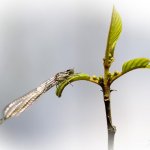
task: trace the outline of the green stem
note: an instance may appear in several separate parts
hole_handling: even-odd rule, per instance
[[[102,78],[98,78],[95,76],[89,76],[88,74],[80,73],[79,74],[75,74],[71,76],[62,82],[58,85],[56,91],[56,95],[59,97],[61,97],[61,95],[65,87],[69,84],[73,82],[81,80],[85,80],[96,84],[99,85],[100,85],[100,84],[103,79]]]

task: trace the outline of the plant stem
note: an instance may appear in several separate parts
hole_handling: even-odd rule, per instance
[[[103,59],[104,63],[103,61],[104,69],[104,79],[102,84],[101,85],[101,86],[103,90],[103,94],[105,107],[106,117],[107,123],[108,139],[108,150],[113,150],[114,148],[114,138],[116,130],[115,126],[113,126],[112,121],[111,110],[110,97],[111,89],[110,91],[111,79],[111,72],[110,74],[109,69],[113,61],[112,62],[111,58],[107,57],[109,56],[109,54],[106,50],[105,58]]]
[[[103,90],[104,98],[105,108],[106,116],[107,124],[108,138],[108,150],[113,150],[114,148],[114,138],[116,130],[115,125],[114,127],[112,123],[111,110],[110,95],[110,87],[105,87]]]

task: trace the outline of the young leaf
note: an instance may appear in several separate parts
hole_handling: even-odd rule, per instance
[[[122,30],[122,23],[121,18],[118,12],[116,11],[115,7],[113,7],[113,11],[112,14],[110,27],[109,32],[107,43],[106,56],[106,58],[109,58],[110,54],[113,58],[114,52],[114,51],[117,41]]]
[[[56,95],[59,97],[61,97],[61,95],[65,87],[69,84],[75,81],[82,80],[86,80],[97,84],[100,85],[100,83],[102,79],[103,78],[99,78],[95,76],[92,77],[87,74],[79,73],[81,74],[75,74],[71,76],[62,82],[58,85],[56,91]]]
[[[124,74],[132,70],[140,68],[149,68],[150,59],[146,58],[136,58],[131,60],[130,60],[124,63],[122,67],[122,74]]]

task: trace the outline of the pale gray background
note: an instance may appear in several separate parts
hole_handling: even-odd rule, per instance
[[[121,70],[121,66],[123,62],[136,57],[150,57],[150,4],[149,0],[126,0],[124,1],[102,0],[10,0],[0,0],[0,81],[1,85],[0,96],[0,110],[2,111],[6,104],[37,86],[43,81],[54,75],[55,73],[74,67],[76,72],[81,72],[98,75],[103,73],[102,60],[104,53],[113,3],[122,16],[123,24],[123,31],[117,45],[115,54],[116,62],[112,65],[112,70]],[[0,150],[23,150],[27,149],[46,150],[106,150],[107,140],[106,125],[102,95],[99,87],[93,84],[84,81],[73,83],[74,86],[69,86],[65,89],[61,98],[55,97],[55,89],[52,89],[41,97],[38,102],[33,105],[18,118],[14,118],[4,123],[0,128]],[[113,122],[117,127],[117,131],[115,139],[115,150],[150,150],[150,70],[137,70],[122,77],[113,84],[112,88],[117,89],[117,92],[112,93],[112,108]]]

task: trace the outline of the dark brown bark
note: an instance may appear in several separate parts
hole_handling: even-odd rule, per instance
[[[109,86],[106,86],[108,87],[103,89],[104,99],[105,107],[106,117],[107,123],[108,137],[108,150],[114,150],[114,138],[116,130],[115,126],[113,126],[112,122],[111,109],[110,96],[110,92],[111,94]]]

